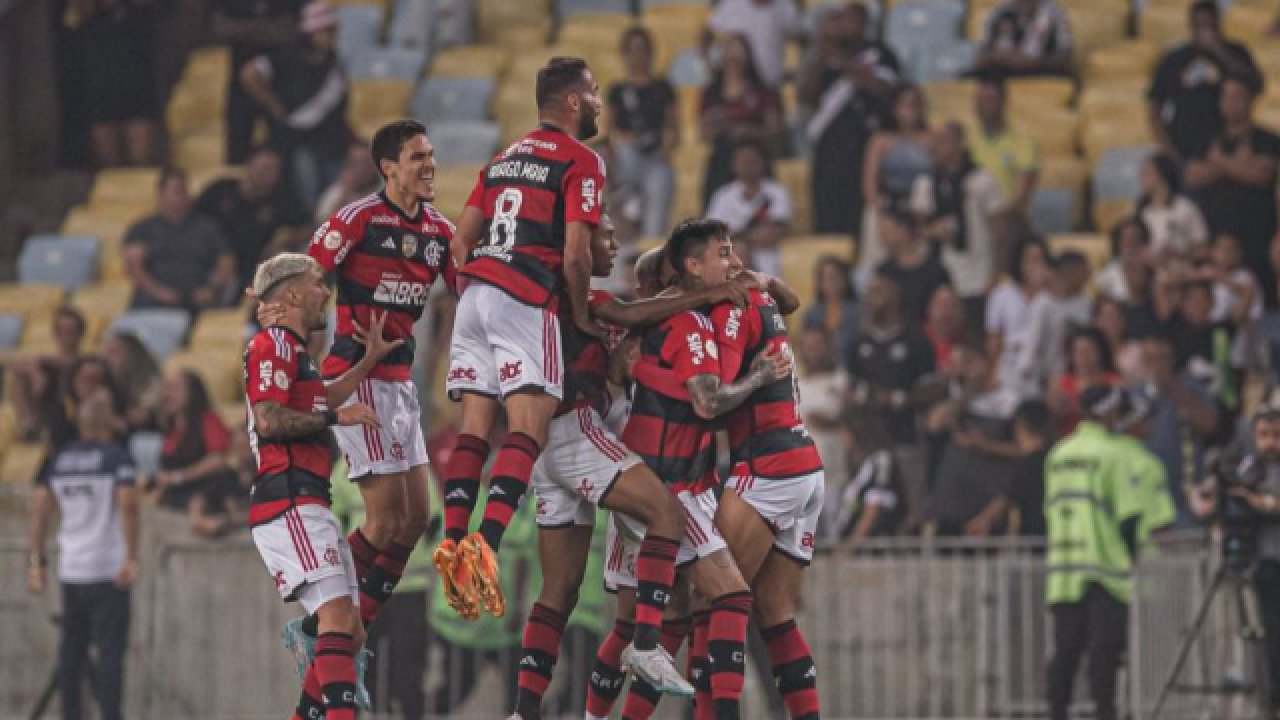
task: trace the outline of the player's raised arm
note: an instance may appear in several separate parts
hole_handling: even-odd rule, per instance
[[[485,216],[483,208],[484,184],[484,175],[486,169],[482,170],[458,220],[455,233],[450,243],[450,250],[456,268],[461,268],[466,264],[472,252],[479,243],[485,227]]]
[[[792,362],[788,354],[772,347],[756,357],[749,372],[742,380],[732,383],[724,383],[718,374],[700,374],[690,379],[687,383],[695,413],[702,418],[708,420],[718,417],[740,406],[752,393],[769,383],[787,377],[791,370]]]
[[[594,308],[595,315],[607,323],[632,328],[655,325],[678,313],[726,301],[731,302],[740,308],[748,303],[748,294],[755,281],[751,278],[743,276],[728,282],[688,292],[682,292],[631,301],[625,301],[614,298],[604,304]]]
[[[365,346],[365,351],[361,359],[335,380],[326,384],[326,399],[329,407],[338,407],[345,403],[374,368],[390,353],[405,344],[402,337],[390,341],[386,340],[383,333],[389,312],[372,313],[369,328],[363,328],[353,321],[356,341]]]

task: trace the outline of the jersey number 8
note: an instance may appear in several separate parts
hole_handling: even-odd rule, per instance
[[[523,199],[521,191],[515,188],[506,188],[497,196],[494,206],[494,213],[490,226],[490,231],[488,245],[495,248],[499,247],[505,252],[510,252],[516,242],[517,220]]]

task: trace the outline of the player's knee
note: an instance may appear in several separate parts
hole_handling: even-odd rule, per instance
[[[672,538],[679,538],[683,536],[686,524],[686,518],[683,507],[677,497],[670,492],[665,491],[654,494],[651,499],[653,508],[651,512],[650,527],[660,531],[664,536]]]
[[[398,540],[404,533],[405,524],[403,516],[399,513],[385,513],[375,517],[368,517],[362,528],[363,533],[375,547],[384,548],[389,544]]]
[[[794,615],[794,604],[788,599],[780,597],[778,593],[766,591],[762,592],[757,589],[754,596],[754,603],[753,612],[758,626],[762,628],[772,627],[793,619]]]
[[[540,603],[565,615],[571,614],[576,605],[579,595],[579,586],[568,579],[564,581],[549,583],[545,582],[539,597]]]

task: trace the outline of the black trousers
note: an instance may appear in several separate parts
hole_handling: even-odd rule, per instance
[[[1280,711],[1280,562],[1273,560],[1260,560],[1254,575],[1254,581],[1258,610],[1264,631],[1265,660],[1267,664],[1270,698],[1270,706],[1273,712]]]
[[[1099,720],[1116,720],[1117,715],[1115,698],[1118,672],[1126,645],[1128,625],[1128,606],[1097,584],[1090,584],[1080,602],[1056,604],[1050,607],[1053,624],[1054,651],[1048,669],[1048,697],[1051,720],[1067,720],[1075,679],[1080,662],[1087,650],[1088,656],[1088,677],[1091,695],[1096,707],[1095,717]]]
[[[85,715],[82,702],[83,676],[90,646],[96,651],[96,693],[103,720],[121,720],[124,673],[124,657],[127,646],[130,617],[130,596],[128,590],[119,588],[110,582],[81,584],[63,584],[63,626],[59,652],[59,682],[64,720],[81,720]]]
[[[426,697],[425,678],[429,640],[429,631],[427,621],[427,591],[423,591],[395,592],[387,603],[381,606],[375,621],[370,628],[366,644],[373,652],[367,675],[371,679],[368,683],[375,710],[380,713],[390,713],[393,700],[400,710],[397,716],[407,720],[421,720],[426,714]],[[380,692],[386,688],[386,697]]]

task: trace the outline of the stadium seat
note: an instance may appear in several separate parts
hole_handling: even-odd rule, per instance
[[[1134,40],[1093,49],[1087,56],[1085,62],[1085,92],[1096,82],[1135,77],[1145,82],[1149,81],[1149,75],[1159,55],[1158,50],[1154,44],[1145,40]]]
[[[432,25],[435,0],[396,0],[393,16],[396,21],[390,24],[388,41],[390,45],[401,48],[414,48],[429,56],[432,43]]]
[[[783,280],[801,296],[802,306],[807,306],[812,300],[814,295],[813,278],[813,265],[820,256],[833,255],[852,263],[855,257],[855,242],[850,236],[840,235],[795,235],[783,240],[780,247],[780,256]]]
[[[683,50],[697,49],[708,15],[704,6],[674,5],[651,9],[642,16],[641,22],[652,34],[655,46],[654,67],[659,74],[665,72]]]
[[[1117,199],[1131,200],[1139,196],[1139,180],[1142,164],[1153,149],[1147,146],[1113,147],[1105,153],[1094,168],[1092,184],[1092,196],[1095,201]]]
[[[32,443],[19,443],[8,448],[0,462],[0,482],[12,485],[30,485],[34,482],[44,460],[46,452],[43,445]]]
[[[919,49],[943,43],[949,44],[959,39],[960,26],[965,14],[965,5],[960,2],[934,2],[926,0],[905,0],[894,5],[888,13],[884,38],[899,54],[909,56]]]
[[[70,303],[88,317],[113,318],[127,310],[133,291],[132,286],[124,283],[96,283],[80,287],[70,299]]]
[[[1042,78],[1021,78],[1013,79],[1008,82],[1009,107],[1011,115],[1015,117],[1022,112],[1033,112],[1047,106],[1067,108],[1076,88],[1070,79],[1053,77]]]
[[[1081,145],[1085,155],[1093,162],[1097,162],[1107,151],[1112,149],[1146,145],[1152,142],[1149,125],[1145,122],[1138,122],[1136,118],[1129,117],[1109,118],[1091,118],[1084,124],[1081,135]]]
[[[524,27],[535,26],[549,29],[553,18],[547,0],[522,0],[515,2],[508,0],[477,0],[474,4],[475,25],[478,37],[482,42],[496,42],[505,30],[514,27]]]
[[[711,4],[710,0],[640,0],[640,8],[642,13],[652,8],[659,12],[663,9],[673,6],[698,6],[709,7]]]
[[[438,167],[436,173],[436,198],[433,204],[443,212],[447,217],[456,218],[464,206],[472,190],[483,167],[483,163],[478,163],[449,167]]]
[[[169,358],[165,366],[171,370],[180,369],[192,371],[202,379],[208,391],[211,402],[215,404],[235,402],[242,396],[243,376],[242,349],[237,345],[221,350],[179,351]]]
[[[702,88],[710,82],[711,71],[702,55],[697,49],[687,48],[680,51],[672,61],[668,70],[668,80],[677,88],[691,87]]]
[[[975,46],[967,42],[959,42],[948,45],[923,47],[918,50],[913,60],[914,75],[917,82],[933,82],[954,80],[972,69],[976,54]]]
[[[1223,23],[1224,32],[1227,37],[1250,46],[1261,44],[1267,39],[1267,34],[1276,13],[1274,3],[1266,6],[1250,5],[1235,1],[1226,11]]]
[[[1187,40],[1189,29],[1186,7],[1181,3],[1171,3],[1169,4],[1150,5],[1143,10],[1139,19],[1140,36],[1161,50],[1175,43]]]
[[[385,80],[406,80],[415,82],[421,74],[426,59],[423,51],[419,49],[377,46],[364,49],[356,54],[347,64],[348,75],[354,80],[372,79]]]
[[[110,327],[109,332],[120,330],[128,330],[137,335],[153,356],[162,361],[168,358],[183,342],[190,324],[189,314],[183,309],[137,309],[128,311],[117,318]]]
[[[1117,222],[1134,214],[1135,202],[1129,199],[1121,198],[1103,200],[1095,200],[1092,207],[1092,219],[1094,227],[1098,232],[1108,232]]]
[[[508,56],[506,50],[497,46],[487,45],[474,45],[444,49],[435,55],[432,61],[429,74],[432,79],[466,77],[475,77],[499,80],[507,68]]]
[[[23,316],[15,314],[0,313],[0,351],[10,350],[16,348],[21,340],[23,328],[24,320]]]
[[[1032,139],[1040,153],[1052,155],[1070,155],[1076,153],[1078,134],[1078,117],[1073,111],[1051,104],[1047,104],[1038,109],[1013,114],[1012,125],[1019,131]]]
[[[505,47],[538,48],[547,45],[551,34],[551,23],[549,21],[529,25],[513,26],[502,28],[495,39],[496,43]]]
[[[96,238],[80,236],[48,235],[38,235],[28,238],[23,247],[18,263],[18,275],[21,283],[58,284],[70,292],[93,279],[96,272],[100,244]]]
[[[496,153],[501,136],[502,130],[496,123],[438,123],[428,128],[435,150],[436,163],[442,167],[471,164],[485,163]]]
[[[792,214],[791,231],[795,234],[805,234],[809,232],[811,221],[812,198],[810,188],[811,172],[809,163],[802,160],[787,159],[776,162],[774,170],[777,179],[787,190],[792,204]]]
[[[150,203],[154,201],[156,188],[160,173],[159,168],[117,168],[100,170],[95,176],[89,195],[88,204],[93,206],[108,205],[122,201]]]
[[[19,433],[19,425],[16,407],[11,403],[0,403],[0,457],[3,457],[4,453],[17,441]]]
[[[203,170],[222,166],[225,161],[225,137],[220,133],[205,133],[184,137],[178,141],[172,152],[175,165],[189,172],[199,172]]]
[[[388,121],[404,117],[407,113],[409,103],[413,90],[413,81],[402,79],[365,79],[352,82],[350,89],[350,102],[348,115],[353,125],[361,128],[371,126],[375,129]]]
[[[556,0],[556,5],[558,16],[562,21],[579,15],[611,13],[629,15],[632,9],[630,0]]]
[[[384,9],[377,5],[338,6],[339,26],[337,41],[337,51],[340,56],[349,61],[357,57],[364,51],[377,45],[384,21]]]
[[[141,431],[133,433],[128,439],[128,449],[131,457],[134,461],[137,472],[140,477],[152,475],[159,470],[159,464],[164,442],[164,437],[161,433]]]
[[[1046,235],[1071,232],[1075,227],[1078,217],[1078,204],[1076,195],[1070,191],[1058,188],[1038,188],[1031,198],[1030,216],[1031,224],[1037,232]]]
[[[1041,159],[1038,181],[1038,186],[1042,188],[1056,188],[1070,191],[1079,197],[1084,189],[1087,172],[1083,161],[1073,155],[1066,155],[1044,154]]]
[[[489,117],[489,105],[495,89],[492,78],[432,78],[421,84],[414,96],[411,109],[413,116],[426,123],[461,121],[486,121]]]
[[[248,339],[248,323],[246,315],[238,308],[203,311],[192,328],[188,345],[193,350],[210,350],[234,348],[238,353]]]
[[[1106,235],[1099,233],[1068,233],[1049,236],[1049,246],[1052,253],[1057,254],[1069,250],[1082,253],[1089,261],[1091,269],[1096,272],[1110,259],[1110,244]]]
[[[1115,6],[1114,0],[1071,0],[1062,4],[1068,15],[1076,58],[1086,57],[1093,49],[1111,46],[1123,40],[1127,31],[1128,14]]]
[[[215,411],[226,426],[234,432],[238,432],[242,431],[246,424],[247,416],[247,405],[243,402],[229,402],[216,405]]]
[[[63,301],[65,294],[64,288],[58,285],[46,284],[0,283],[0,313],[20,315],[29,323],[36,319],[48,317]]]

